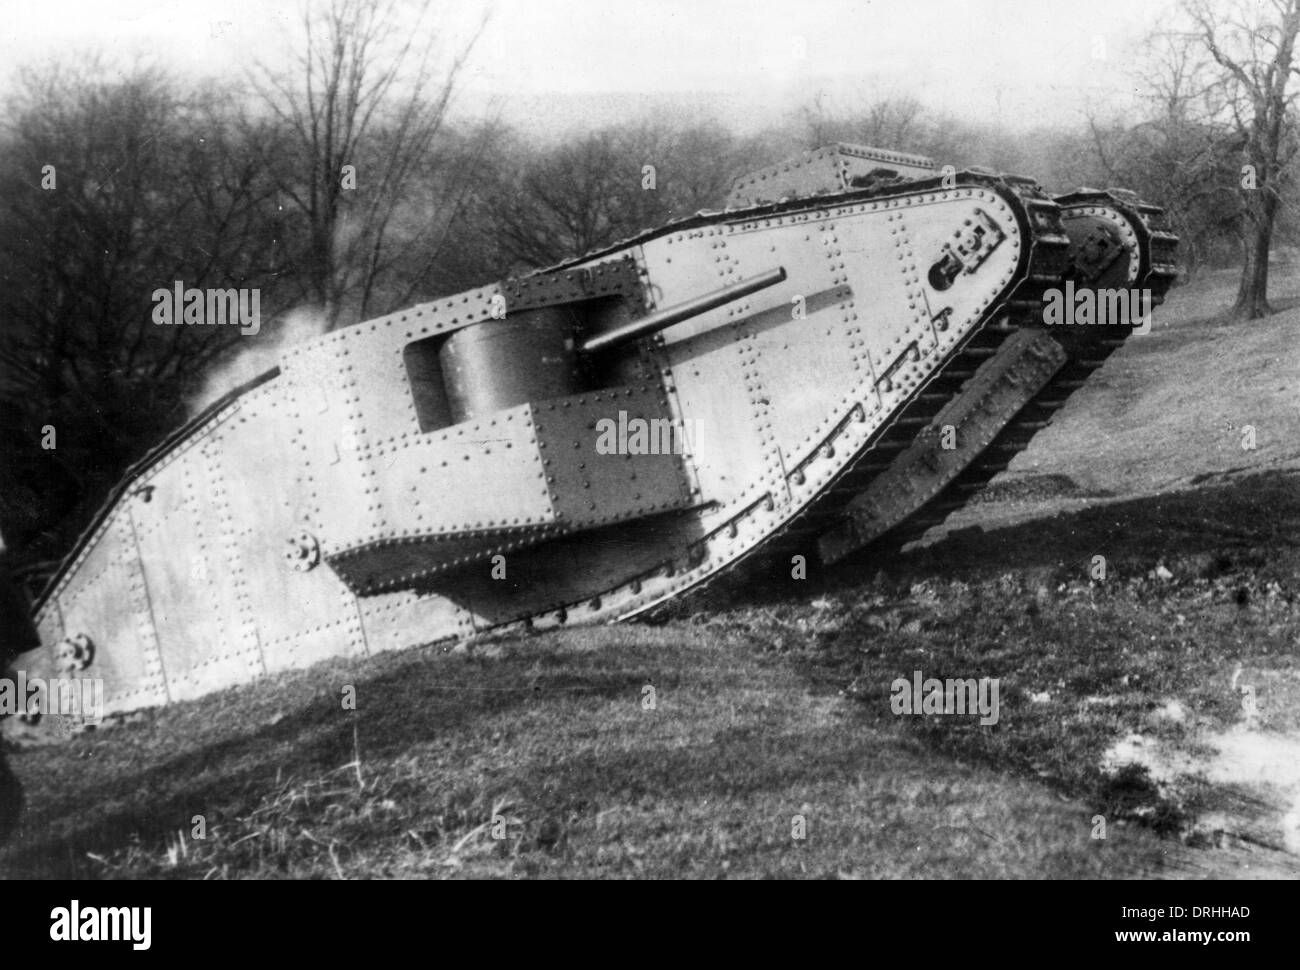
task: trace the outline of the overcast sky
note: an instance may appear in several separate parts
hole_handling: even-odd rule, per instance
[[[486,7],[494,11],[465,81],[460,110],[473,114],[495,97],[507,120],[538,131],[558,131],[608,122],[632,110],[651,109],[727,115],[741,131],[759,128],[823,91],[831,103],[847,107],[884,94],[913,94],[932,107],[1013,126],[1078,122],[1090,106],[1122,106],[1132,93],[1129,65],[1168,5],[1160,0],[662,0],[445,0],[450,35],[463,35]],[[0,0],[0,68],[65,51],[104,48],[125,59],[143,53],[178,71],[235,77],[252,58],[275,60],[301,0]]]

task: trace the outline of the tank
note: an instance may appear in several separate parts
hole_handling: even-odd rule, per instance
[[[213,404],[132,469],[34,605],[41,645],[23,658],[30,676],[102,679],[105,713],[168,704],[334,656],[356,656],[515,631],[631,619],[739,569],[790,568],[792,557],[831,563],[914,538],[957,508],[1011,460],[1135,327],[1052,320],[1062,297],[1146,290],[1154,307],[1174,279],[1177,240],[1163,229],[1160,211],[1126,192],[1085,189],[1054,199],[1029,178],[938,168],[929,158],[837,144],[738,179],[724,211],[701,213],[545,270],[406,309],[286,349],[276,368]]]

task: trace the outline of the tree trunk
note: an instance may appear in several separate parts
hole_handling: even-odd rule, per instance
[[[1252,320],[1268,316],[1273,312],[1267,298],[1269,255],[1277,205],[1276,199],[1269,190],[1265,189],[1268,193],[1262,201],[1261,210],[1248,238],[1237,297],[1232,311],[1234,318]]]

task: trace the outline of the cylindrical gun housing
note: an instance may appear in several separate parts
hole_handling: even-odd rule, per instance
[[[442,346],[439,356],[453,425],[527,402],[562,397],[579,392],[579,381],[574,336],[576,322],[573,311],[563,305],[520,312],[504,320],[484,322],[454,332]]]

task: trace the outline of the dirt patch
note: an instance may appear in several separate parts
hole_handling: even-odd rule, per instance
[[[1117,789],[1130,786],[1135,794],[1125,810],[1174,830],[1187,844],[1223,847],[1237,840],[1300,856],[1300,736],[1262,732],[1248,722],[1217,732],[1205,732],[1183,740],[1181,744],[1131,733],[1105,751],[1100,765]],[[1189,748],[1203,751],[1198,757]]]

